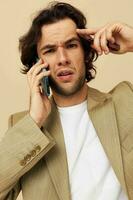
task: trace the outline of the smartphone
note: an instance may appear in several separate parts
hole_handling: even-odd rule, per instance
[[[46,76],[41,79],[41,84],[43,93],[45,93],[45,95],[49,96],[50,94],[50,89],[48,76]],[[36,58],[36,62],[38,62],[39,58]],[[42,70],[44,71],[48,70],[44,68]]]
[[[41,79],[41,84],[43,92],[48,96],[50,95],[50,89],[48,76],[46,76]],[[42,71],[46,71],[45,67],[44,69],[43,67]]]

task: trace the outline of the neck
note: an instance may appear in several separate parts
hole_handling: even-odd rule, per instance
[[[74,94],[70,96],[62,96],[54,92],[53,91],[53,96],[56,104],[58,105],[56,106],[64,107],[71,106],[82,103],[82,102],[86,100],[87,96],[87,94],[88,88],[86,82],[81,89],[77,92]]]

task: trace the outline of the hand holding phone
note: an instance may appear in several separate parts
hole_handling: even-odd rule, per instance
[[[48,81],[48,76],[50,75],[50,71],[49,70],[44,72],[42,71],[43,69],[48,67],[48,65],[45,61],[45,64],[42,59],[39,59],[38,62],[33,65],[30,69],[27,74],[27,76],[30,92],[30,100],[29,109],[29,113],[32,118],[36,123],[39,127],[41,127],[47,118],[49,114],[51,111],[51,104],[50,100],[45,96],[50,94],[48,86],[49,86]],[[44,91],[46,95],[42,95]],[[42,85],[40,88],[40,84]],[[47,88],[44,87],[47,86]]]

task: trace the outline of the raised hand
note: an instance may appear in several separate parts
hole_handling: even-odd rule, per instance
[[[106,54],[108,54],[110,52],[117,54],[120,54],[133,51],[133,28],[126,24],[118,22],[113,22],[115,23],[110,23],[105,25],[105,26],[98,28],[79,29],[77,29],[77,32],[80,36],[85,38],[86,39],[91,41],[92,43],[92,48],[94,48],[98,53],[100,56],[103,52]]]
[[[40,128],[41,127],[51,111],[51,106],[50,102],[48,98],[44,93],[43,95],[42,89],[40,85],[40,81],[44,76],[48,76],[50,75],[50,71],[43,71],[42,69],[47,67],[49,65],[45,62],[44,64],[41,59],[28,71],[27,76],[28,82],[30,90],[30,100],[29,113],[30,115],[37,124]]]

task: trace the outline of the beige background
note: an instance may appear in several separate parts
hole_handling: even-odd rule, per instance
[[[7,125],[8,117],[11,113],[18,112],[23,110],[28,109],[29,95],[27,84],[26,76],[21,74],[19,71],[21,64],[19,57],[18,46],[18,38],[27,30],[36,11],[46,6],[49,1],[47,0],[5,0],[0,0],[0,137],[1,139],[7,129]],[[133,6],[133,0],[75,0],[69,1],[71,0],[67,1],[68,2],[76,6],[84,12],[87,17],[88,21],[88,26],[93,27],[100,26],[112,21],[120,21],[125,22],[133,26],[133,14],[132,10]],[[107,91],[111,89],[118,83],[121,81],[126,80],[133,82],[133,53],[129,53],[124,55],[111,55],[106,56],[104,55],[99,58],[96,63],[98,73],[97,74],[96,79],[91,82],[90,85],[99,89],[103,91]],[[22,199],[20,194],[18,199]]]

